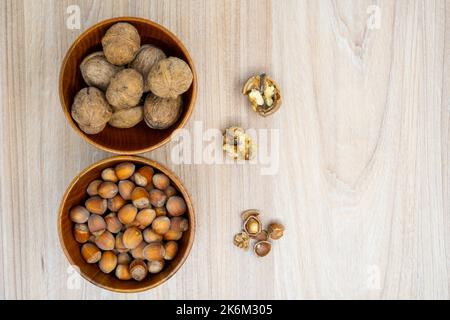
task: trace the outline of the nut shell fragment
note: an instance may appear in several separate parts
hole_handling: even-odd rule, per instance
[[[253,110],[262,116],[266,117],[272,114],[277,111],[280,107],[282,103],[282,99],[279,87],[275,81],[265,74],[264,78],[264,86],[261,86],[261,75],[250,77],[243,87],[242,93],[248,97],[251,106]],[[264,92],[261,92],[261,87],[264,87]]]
[[[259,257],[263,257],[267,255],[271,250],[271,243],[268,241],[258,241],[254,246],[254,253]]]

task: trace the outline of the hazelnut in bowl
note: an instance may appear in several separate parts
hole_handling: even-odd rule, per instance
[[[197,80],[193,62],[187,50],[178,38],[165,28],[149,20],[133,17],[121,17],[103,21],[91,27],[81,34],[68,50],[61,66],[59,82],[59,92],[62,108],[71,126],[88,142],[105,151],[124,155],[144,153],[156,149],[169,141],[172,134],[175,130],[183,127],[188,120],[193,110],[197,93]]]
[[[76,176],[63,196],[58,215],[58,229],[61,246],[71,265],[76,266],[83,277],[92,283],[102,288],[117,292],[139,292],[153,288],[165,282],[176,273],[188,257],[194,239],[195,221],[193,205],[186,190],[178,178],[169,170],[156,161],[134,156],[116,156],[95,163]]]

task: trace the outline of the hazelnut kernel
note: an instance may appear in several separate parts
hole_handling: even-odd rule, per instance
[[[244,223],[244,230],[248,233],[250,237],[254,237],[261,232],[262,228],[261,223],[258,217],[256,216],[251,216],[247,218],[247,219]]]
[[[149,194],[144,188],[140,187],[136,187],[133,191],[131,195],[131,199],[134,206],[140,209],[146,208],[150,206]]]
[[[95,215],[91,215],[88,220],[88,228],[91,233],[95,236],[98,236],[105,232],[106,228],[106,223],[102,216],[93,214]]]
[[[143,240],[143,237],[141,232],[138,228],[134,227],[131,227],[126,230],[123,235],[123,243],[125,247],[129,249],[133,249],[137,247]]]
[[[75,207],[71,209],[69,214],[70,216],[71,221],[75,223],[85,223],[88,219],[90,215],[89,211],[85,208],[81,206],[75,206]]]
[[[138,169],[134,175],[134,181],[138,186],[145,187],[152,181],[152,179],[154,172],[153,168],[149,166],[144,166],[139,169]]]
[[[152,242],[145,247],[143,251],[144,258],[150,261],[158,260],[162,260],[164,257],[165,253],[165,249],[163,245],[161,243],[157,242]]]
[[[79,243],[85,243],[89,240],[90,236],[90,233],[88,228],[86,224],[75,224],[74,227],[74,236],[75,240]]]
[[[107,168],[103,170],[101,174],[102,179],[105,181],[116,183],[117,183],[119,179],[118,178],[116,174],[114,169],[112,168]]]
[[[107,251],[103,253],[98,265],[101,271],[107,274],[111,272],[116,268],[118,259],[116,255],[111,251]]]
[[[150,228],[146,228],[143,232],[144,241],[148,243],[155,242],[159,242],[163,240],[163,236],[158,234],[155,232]]]
[[[140,211],[138,213],[136,217],[136,221],[139,223],[139,227],[142,229],[143,229],[148,226],[152,223],[156,216],[156,211],[153,209],[151,209],[147,208]]]
[[[171,221],[171,225],[170,230],[182,232],[187,231],[189,227],[189,223],[187,219],[182,217],[174,217],[170,219]]]
[[[158,174],[154,174],[152,179],[154,187],[155,187],[158,189],[163,190],[167,189],[170,183],[168,176],[162,173],[156,173]]]
[[[186,211],[187,208],[184,199],[178,196],[172,196],[167,200],[166,207],[167,211],[170,216],[179,216],[183,215]]]
[[[127,204],[120,209],[118,213],[118,217],[121,223],[125,224],[126,225],[131,223],[134,221],[137,214],[137,208],[131,204]]]
[[[170,227],[170,220],[169,218],[165,216],[161,216],[154,219],[152,223],[152,229],[158,234],[163,235],[169,231]]]
[[[123,180],[119,182],[118,187],[120,196],[125,200],[131,200],[131,194],[135,187],[135,184],[131,181],[127,180]]]
[[[179,240],[182,238],[183,232],[180,231],[170,230],[164,234],[163,239],[167,241],[172,240],[178,241]]]
[[[148,272],[147,265],[144,261],[140,259],[136,259],[130,263],[129,267],[132,278],[136,280],[137,281],[142,281],[147,276]]]
[[[120,232],[123,226],[119,219],[115,213],[110,213],[105,217],[106,227],[108,231],[112,233],[116,233]]]
[[[153,274],[161,272],[163,268],[165,263],[164,260],[157,260],[153,261],[148,261],[147,264],[149,273],[151,273]]]
[[[98,186],[98,195],[105,199],[110,199],[117,195],[118,191],[118,188],[116,184],[112,182],[104,182]]]
[[[283,225],[278,223],[271,223],[268,228],[268,233],[271,239],[272,238],[273,240],[277,240],[279,239],[283,236],[284,232],[285,229]]]
[[[113,235],[108,231],[104,231],[101,235],[97,236],[95,240],[95,243],[99,249],[106,251],[113,250],[115,246],[115,239]]]
[[[110,211],[114,212],[118,212],[126,203],[126,201],[119,195],[117,195],[112,198],[107,200],[107,206]]]
[[[129,264],[131,262],[131,258],[129,254],[127,253],[119,253],[117,257],[118,260],[117,261],[118,264]]]
[[[115,272],[116,277],[121,280],[128,280],[132,279],[131,273],[130,273],[129,269],[129,265],[125,264],[121,264],[117,265]]]
[[[156,189],[152,189],[149,193],[149,197],[151,205],[155,207],[163,207],[166,202],[167,198],[167,197],[163,191]]]
[[[100,180],[93,180],[88,186],[86,190],[89,196],[93,196],[98,195],[98,186],[104,181]]]
[[[125,162],[117,165],[116,164],[115,170],[116,176],[117,176],[119,180],[125,180],[131,177],[133,174],[135,170],[135,166],[133,163],[129,162]]]
[[[94,196],[86,200],[85,205],[86,209],[90,212],[95,214],[102,215],[106,212],[107,208],[107,200],[103,199],[98,196]]]
[[[167,260],[172,260],[176,255],[178,251],[178,246],[177,242],[173,241],[169,241],[164,245],[165,251],[164,259]]]
[[[90,264],[98,262],[101,258],[101,252],[94,244],[90,243],[85,243],[81,248],[81,254],[85,261]]]

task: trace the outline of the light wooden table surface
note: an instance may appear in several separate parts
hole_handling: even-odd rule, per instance
[[[311,298],[450,298],[450,2],[442,0],[354,1],[341,0],[167,1],[66,1],[0,0],[0,20],[3,30],[0,34],[0,200],[0,298],[106,299]],[[58,78],[59,66],[68,47],[86,28],[103,19],[125,15],[145,17],[164,25],[182,39],[196,63],[200,88],[196,108],[186,128],[193,130],[195,121],[203,121],[203,127],[221,129],[236,124],[248,128],[280,129],[279,169],[276,175],[261,176],[259,165],[175,165],[170,158],[171,144],[143,156],[162,162],[178,174],[192,195],[198,219],[196,239],[190,257],[173,279],[156,289],[136,295],[115,294],[98,288],[72,274],[58,241],[56,222],[59,203],[64,190],[76,174],[95,161],[111,156],[85,143],[66,122],[58,99]],[[251,207],[261,209],[266,219],[280,219],[287,227],[286,236],[275,244],[271,255],[261,260],[232,246],[232,236],[240,227],[240,212]],[[241,85],[248,76],[265,71],[278,81],[283,91],[284,103],[280,111],[271,117],[264,119],[253,113],[240,93]],[[66,28],[68,5],[79,5],[81,24],[79,31]]]

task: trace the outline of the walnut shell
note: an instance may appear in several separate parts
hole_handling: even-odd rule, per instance
[[[118,72],[123,69],[122,67],[116,66],[108,62],[103,52],[96,52],[87,56],[82,62],[80,66],[80,70],[84,80],[88,86],[96,87],[104,91],[106,91],[112,77]]]
[[[128,109],[124,109],[114,112],[109,122],[110,125],[117,128],[129,128],[133,127],[143,120],[143,106],[133,107]]]
[[[124,69],[116,74],[111,80],[110,84],[107,89],[106,94],[106,98],[111,105],[116,110],[124,109],[132,107],[137,106],[140,101],[141,97],[143,93],[143,78],[140,73],[133,69]]]
[[[174,99],[169,98],[167,99],[158,97],[150,93],[147,97],[144,104],[144,118],[146,123],[150,128],[157,129],[165,129],[173,125],[178,119],[181,114],[182,110],[182,100],[181,95]]]
[[[276,82],[268,76],[264,74],[264,87],[268,88],[272,87],[273,91],[272,94],[273,94],[271,98],[266,97],[265,93],[261,93],[261,76],[257,75],[250,78],[245,84],[242,91],[248,98],[253,110],[259,114],[265,117],[272,114],[277,111],[280,107],[282,103],[282,99],[280,89]],[[266,104],[269,99],[272,105]],[[258,95],[258,99],[252,95],[254,94]],[[257,101],[261,99],[261,102]]]
[[[134,58],[140,47],[140,37],[138,32],[135,27],[128,23],[121,22],[115,24],[108,29],[101,41],[102,43],[104,54],[109,62],[115,65],[124,65],[130,63]]]
[[[89,134],[93,134],[98,133],[102,126],[104,126],[110,119],[112,115],[112,111],[110,106],[106,100],[103,92],[94,87],[88,87],[79,91],[75,97],[71,110],[72,117],[80,126],[83,131]]]
[[[175,57],[169,57],[158,62],[153,66],[148,75],[147,79],[149,87],[152,93],[163,98],[175,98],[188,90],[192,84],[193,78],[192,72],[188,64],[184,61]]]
[[[147,79],[148,74],[155,63],[159,62],[161,60],[166,58],[165,53],[160,49],[152,45],[143,45],[138,52],[134,60],[131,62],[130,67],[141,73],[144,79],[144,92],[149,92],[150,90],[149,85]]]

